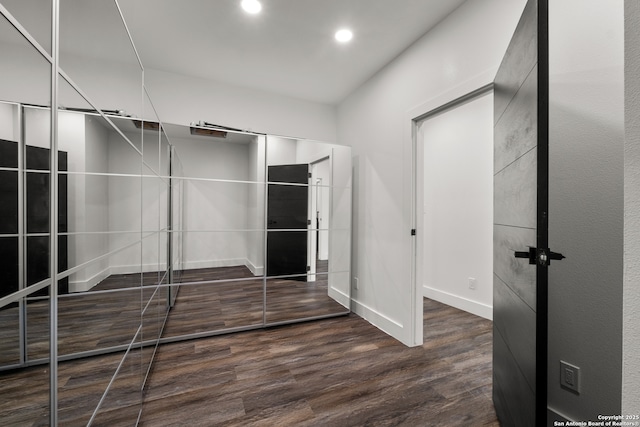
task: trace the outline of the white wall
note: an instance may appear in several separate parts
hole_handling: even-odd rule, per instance
[[[564,254],[568,258],[549,267],[548,405],[554,411],[573,420],[597,420],[598,414],[620,414],[621,396],[623,246],[624,195],[623,190],[624,101],[623,0],[613,0],[603,3],[597,0],[566,0],[562,2],[549,2],[549,68],[550,78],[549,101],[549,244],[551,249]],[[560,359],[581,368],[581,388],[579,396],[560,387]]]
[[[420,300],[419,313],[411,294],[420,293],[411,286],[411,144],[408,111],[485,73],[497,69],[525,4],[524,0],[468,1],[341,103],[338,110],[338,143],[353,146],[354,166],[354,214],[353,275],[359,278],[359,289],[353,292],[354,308],[356,312],[403,342],[412,346],[422,341],[421,334],[414,333],[422,324],[416,324],[418,315],[422,318]],[[469,91],[478,88],[471,85]]]
[[[481,97],[425,120],[420,125],[417,143],[422,145],[424,156],[423,173],[424,177],[423,270],[424,296],[489,319],[493,317],[493,94],[487,93]],[[476,280],[475,289],[469,288],[469,277]]]
[[[288,135],[330,141],[336,141],[335,114],[335,106],[316,103],[260,91],[221,84],[214,81],[190,77],[149,69],[145,69],[145,83],[148,88],[159,116],[166,122],[172,123],[185,124],[200,120],[250,131],[279,135]]]
[[[625,267],[623,296],[624,300],[623,313],[623,351],[622,392],[622,413],[632,415],[640,414],[640,350],[640,285],[640,227],[640,3],[636,0],[625,0],[625,110],[626,130],[624,176],[625,205],[624,262]]]
[[[185,76],[146,68],[144,72],[144,79],[156,110],[164,122],[188,125],[201,120],[231,127],[277,135],[289,135],[326,141],[336,141],[336,106],[302,100],[267,92],[222,84],[215,81]],[[133,63],[117,64],[95,59],[88,61],[66,55],[61,66],[97,107],[104,109],[121,109],[134,116],[154,120],[156,116],[142,105],[142,73]],[[3,44],[0,48],[3,54],[3,60],[0,64],[0,73],[3,77],[0,87],[0,100],[46,105],[50,102],[49,78],[50,66],[32,47],[9,45]],[[88,108],[87,104],[68,89],[66,83],[61,82],[61,104],[65,106]]]

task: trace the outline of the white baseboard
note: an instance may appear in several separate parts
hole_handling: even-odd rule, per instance
[[[386,333],[408,346],[412,346],[411,341],[410,332],[406,331],[403,324],[390,318],[370,307],[352,298],[352,311]]]
[[[561,421],[565,423],[572,421],[570,418],[562,414],[558,411],[549,407],[547,407],[547,424],[548,426],[552,426],[554,425],[554,421]]]
[[[449,293],[426,286],[423,286],[423,296],[459,309],[484,318],[489,320],[493,320],[493,307],[476,301],[471,300]]]
[[[342,305],[346,308],[349,309],[351,300],[349,295],[339,290],[329,286],[328,291],[328,296],[335,300],[337,302]]]
[[[84,292],[88,291],[92,288],[111,275],[111,269],[108,267],[103,270],[97,273],[91,277],[85,280],[69,280],[69,293]]]

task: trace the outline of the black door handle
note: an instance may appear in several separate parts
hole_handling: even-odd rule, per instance
[[[549,249],[540,249],[533,247],[529,247],[529,251],[515,251],[513,255],[517,258],[529,258],[529,264],[539,264],[542,266],[546,266],[550,265],[551,260],[561,260],[567,258],[562,254],[553,252]]]

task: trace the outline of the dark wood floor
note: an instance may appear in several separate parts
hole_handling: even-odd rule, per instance
[[[425,344],[421,347],[407,348],[356,315],[163,345],[159,347],[153,370],[147,384],[141,419],[141,426],[362,426],[498,426],[491,400],[491,359],[492,337],[491,322],[430,300],[424,300]],[[123,354],[113,354],[60,363],[59,369],[60,426],[85,426]],[[48,369],[44,366],[25,369],[10,376],[0,374],[0,416],[3,425],[47,425]],[[142,377],[139,352],[129,355],[94,425],[133,425],[141,406],[140,388]]]
[[[425,299],[425,345],[409,349],[354,314],[347,317],[166,345],[159,349],[143,406],[141,425],[146,426],[307,426],[401,426],[498,426],[491,400],[491,357],[492,335],[491,322],[432,301]]]

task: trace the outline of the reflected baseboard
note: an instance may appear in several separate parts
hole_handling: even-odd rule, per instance
[[[210,268],[246,266],[254,275],[262,275],[263,271],[263,267],[255,266],[251,261],[246,258],[232,258],[228,259],[209,260],[193,261],[184,261],[182,265],[184,270],[190,270]]]
[[[263,267],[254,266],[247,258],[231,258],[229,259],[207,260],[184,261],[181,266],[181,270],[192,270],[210,268],[226,267],[245,266],[256,275],[262,275]],[[110,274],[134,274],[140,272],[140,265],[122,265],[118,266],[110,266]],[[142,266],[142,272],[153,272],[163,270],[156,264],[147,264]]]
[[[262,276],[264,273],[264,266],[257,266],[250,261],[249,259],[245,259],[244,261],[244,265],[251,271],[254,276]]]
[[[108,267],[103,270],[97,273],[91,277],[85,280],[78,280],[74,279],[72,274],[69,284],[69,292],[72,293],[85,292],[90,290],[105,279],[109,277],[112,273],[110,267]]]
[[[112,275],[121,274],[135,274],[141,272],[140,265],[120,265],[118,266],[112,266],[108,267],[85,280],[77,280],[72,276],[69,285],[69,293],[87,292],[107,278]],[[183,263],[183,270],[189,270],[209,268],[226,267],[244,266],[250,270],[254,276],[261,276],[264,272],[264,267],[253,264],[249,259],[242,258],[236,259],[209,260],[205,261],[189,261]],[[159,271],[157,264],[148,264],[143,266],[142,271],[143,273]]]

